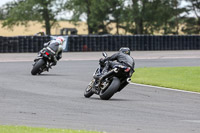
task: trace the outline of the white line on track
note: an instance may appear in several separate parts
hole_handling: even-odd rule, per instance
[[[200,123],[200,120],[181,120],[185,122],[186,122],[199,123]]]
[[[1,60],[0,62],[5,62],[3,63],[12,62],[25,62],[34,61],[32,60],[25,60],[21,59],[23,60]]]
[[[196,94],[200,95],[200,93],[196,92],[194,92],[183,90],[174,89],[170,88],[161,87],[149,85],[140,84],[136,83],[129,83],[132,85],[142,86],[147,87],[160,89],[165,90],[175,91],[180,92],[188,93],[192,94]]]
[[[26,59],[20,59],[16,60],[0,60],[0,62],[5,62],[3,63],[8,62],[33,62],[33,58],[32,60]],[[94,61],[95,59],[94,60],[88,59],[62,59],[61,62],[64,61]]]

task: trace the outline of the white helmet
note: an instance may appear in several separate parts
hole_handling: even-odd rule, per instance
[[[64,45],[63,44],[65,40],[62,36],[60,36],[56,38],[56,40],[60,45]]]

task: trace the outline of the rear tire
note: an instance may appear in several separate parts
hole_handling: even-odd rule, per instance
[[[88,85],[85,90],[84,95],[87,99],[88,98],[92,96],[94,94],[92,90],[94,81],[93,79]]]
[[[42,59],[41,59],[37,61],[33,67],[32,71],[31,72],[32,76],[33,75],[39,74],[40,69],[45,63],[46,62]]]
[[[109,86],[106,90],[101,90],[99,95],[102,100],[109,100],[117,91],[120,86],[120,81],[117,77],[113,77],[113,79]]]

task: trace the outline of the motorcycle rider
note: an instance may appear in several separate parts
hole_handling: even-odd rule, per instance
[[[112,56],[105,58],[106,59],[101,58],[99,61],[101,68],[102,69],[103,69],[100,75],[95,75],[94,78],[96,79],[100,79],[104,74],[108,72],[109,68],[113,68],[116,65],[123,65],[131,68],[131,71],[130,78],[134,72],[135,61],[134,60],[130,55],[130,49],[127,47],[121,47],[119,50],[119,52],[112,55]],[[105,62],[105,67],[104,65]]]
[[[62,45],[64,44],[65,40],[63,37],[60,36],[55,39],[57,40],[52,40],[44,44],[44,48],[41,50],[40,51],[38,55],[39,56],[40,56],[42,51],[46,49],[48,49],[53,55],[52,63],[51,66],[54,66],[58,63],[56,62],[62,58],[62,53],[63,49]]]

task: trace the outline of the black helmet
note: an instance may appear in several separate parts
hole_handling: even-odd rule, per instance
[[[127,47],[122,47],[122,49],[121,47],[119,51],[126,54],[130,55],[130,49]]]

